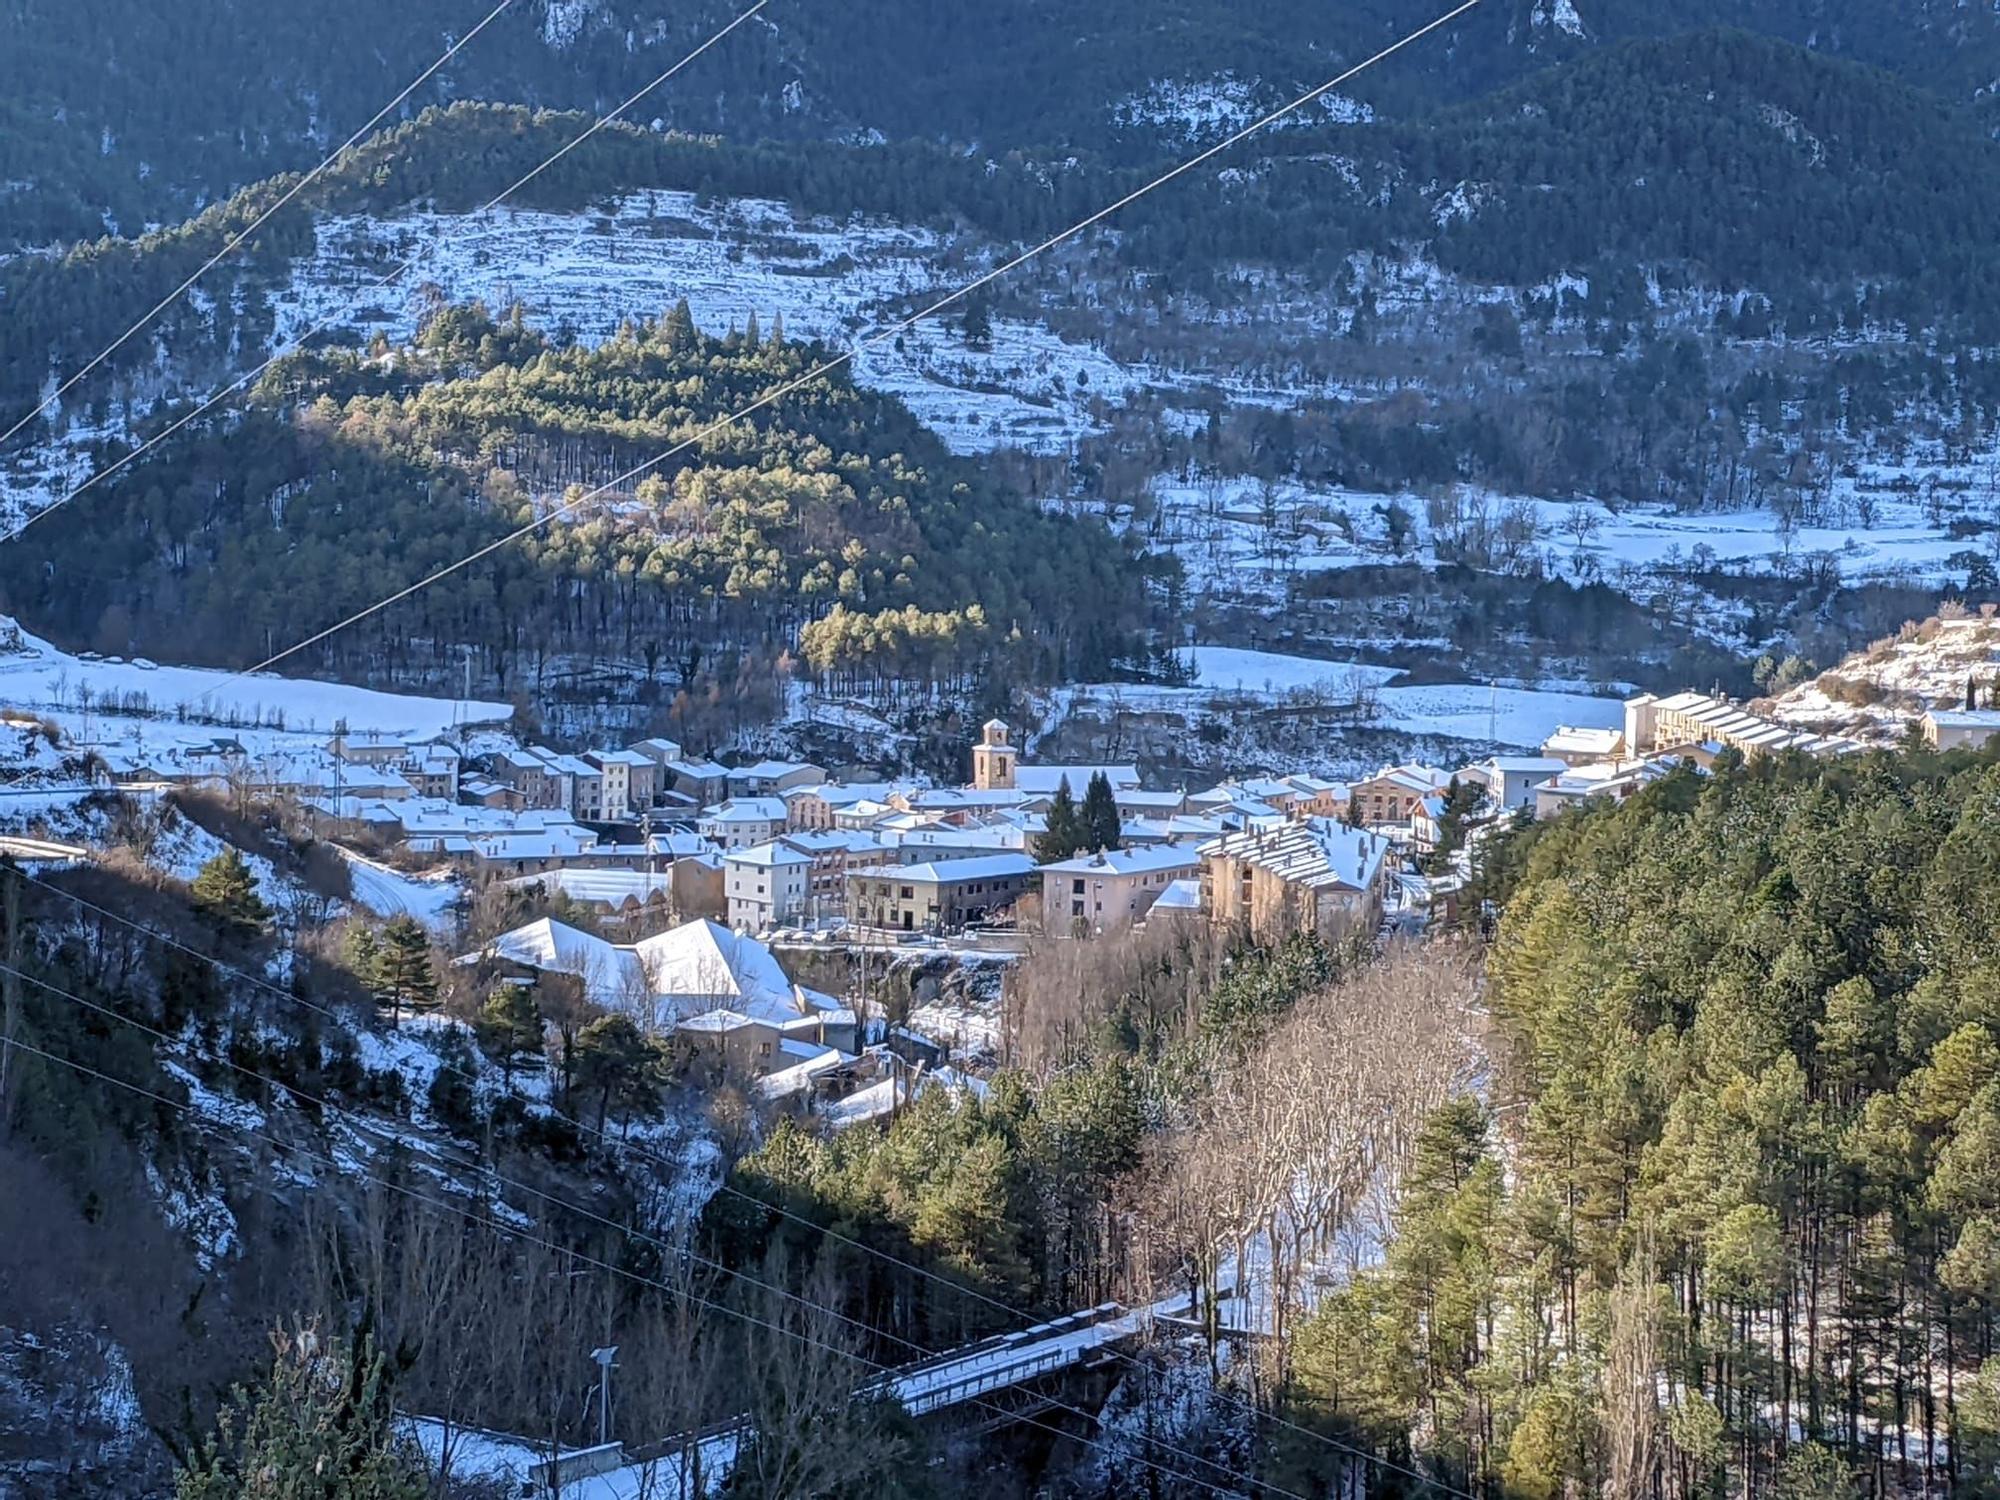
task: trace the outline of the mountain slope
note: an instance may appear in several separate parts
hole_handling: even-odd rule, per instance
[[[1117,0],[1084,9],[1041,0],[950,7],[905,0],[857,8],[781,0],[632,112],[636,123],[725,132],[738,139],[839,139],[859,135],[1016,149],[1110,151],[1138,159],[1322,81],[1408,32],[1444,8],[1378,0],[1330,8],[1303,0],[1271,0],[1247,10],[1215,0]],[[166,12],[104,0],[7,0],[0,13],[0,251],[177,219],[258,177],[307,165],[386,102],[488,8],[442,0],[357,0],[340,7],[261,6],[246,0],[197,0]],[[1421,115],[1616,41],[1729,24],[1899,72],[1949,98],[1966,102],[2000,75],[2000,20],[1988,9],[1927,0],[1887,8],[1874,0],[1697,0],[1669,9],[1635,0],[1485,0],[1487,4],[1358,81],[1350,93],[1396,115]],[[596,111],[626,97],[737,12],[734,0],[704,0],[666,15],[630,0],[518,0],[406,105],[404,119],[432,104],[475,98]],[[1165,83],[1165,107],[1134,109]]]

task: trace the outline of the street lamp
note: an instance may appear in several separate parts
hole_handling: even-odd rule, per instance
[[[599,1443],[601,1447],[609,1442],[610,1384],[612,1371],[615,1367],[615,1358],[619,1346],[606,1346],[592,1350],[590,1358],[600,1366],[600,1391],[599,1396],[600,1418],[599,1426],[600,1430]]]

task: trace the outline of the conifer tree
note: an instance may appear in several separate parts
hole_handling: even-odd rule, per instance
[[[1077,807],[1066,776],[1061,778],[1045,818],[1045,829],[1036,842],[1036,856],[1043,863],[1055,863],[1072,857],[1081,846],[1084,830],[1082,815]]]
[[[525,985],[508,984],[497,989],[484,1006],[475,1028],[481,1049],[502,1067],[504,1077],[510,1085],[515,1064],[522,1055],[539,1051],[543,1038],[543,1022],[532,993]]]
[[[387,1362],[367,1344],[352,1354],[306,1330],[274,1337],[277,1353],[268,1379],[256,1394],[239,1387],[218,1417],[216,1434],[190,1458],[176,1480],[175,1500],[424,1500],[430,1489],[419,1457],[397,1440]]]
[[[1078,847],[1087,851],[1113,850],[1120,846],[1122,831],[1115,795],[1105,774],[1101,771],[1093,774],[1087,786],[1081,810],[1082,835]]]
[[[228,847],[203,865],[191,887],[194,906],[221,925],[245,936],[255,935],[269,918],[270,910],[258,895],[254,876],[240,852],[233,847]]]
[[[681,352],[692,348],[698,340],[698,333],[688,301],[684,295],[677,301],[660,326],[660,338],[670,351]]]
[[[378,994],[390,1004],[393,1018],[399,1021],[402,1008],[423,1009],[435,1005],[437,984],[431,959],[429,938],[415,918],[403,914],[391,920],[382,931],[380,960],[377,969]]]

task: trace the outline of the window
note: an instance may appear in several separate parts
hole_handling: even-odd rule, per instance
[[[1080,895],[1084,892],[1085,886],[1085,881],[1081,878],[1074,878],[1072,881],[1072,895]]]
[[[913,888],[909,886],[902,886],[900,889],[900,898],[904,900],[909,900],[913,898]]]

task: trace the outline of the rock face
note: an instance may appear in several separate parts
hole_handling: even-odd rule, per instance
[[[0,1327],[0,1500],[135,1500],[172,1493],[171,1457],[143,1420],[130,1364],[121,1345],[87,1329],[61,1323],[41,1332]]]

